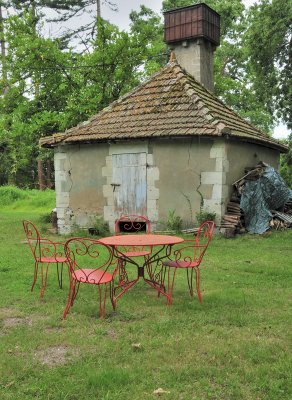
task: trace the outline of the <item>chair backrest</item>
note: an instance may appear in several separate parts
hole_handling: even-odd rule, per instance
[[[115,235],[118,235],[122,233],[136,233],[141,232],[150,233],[150,223],[149,219],[145,216],[131,214],[129,215],[123,215],[116,220],[115,225]]]
[[[196,261],[199,265],[204,255],[211,240],[214,230],[215,225],[213,221],[204,221],[200,226],[196,235],[195,242],[194,253],[195,251],[194,257],[194,261]]]
[[[65,244],[65,253],[69,263],[70,272],[77,278],[77,270],[78,272],[78,280],[82,282],[96,284],[100,283],[105,274],[109,272],[115,275],[117,267],[117,261],[113,258],[113,254],[110,248],[106,245],[93,238],[70,238]],[[111,271],[108,270],[111,266]]]
[[[196,235],[195,239],[189,239],[178,245],[174,249],[173,253],[176,262],[180,262],[184,263],[184,266],[199,266],[205,253],[208,246],[211,240],[214,229],[214,221],[206,221],[201,224]]]
[[[41,257],[41,248],[40,244],[41,240],[40,235],[36,227],[31,221],[25,220],[24,219],[23,224],[23,225],[26,237],[31,250],[33,255],[35,259],[36,260]]]

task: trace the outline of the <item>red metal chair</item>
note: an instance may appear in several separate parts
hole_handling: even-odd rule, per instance
[[[146,233],[150,233],[150,221],[146,216],[142,216],[133,214],[123,215],[116,220],[115,225],[115,235],[126,234]],[[121,253],[127,258],[138,257],[144,257],[145,261],[146,261],[152,251],[152,247],[148,246],[130,246],[126,248],[120,248]],[[124,283],[129,281],[125,267],[125,262],[119,261],[119,286],[123,286]],[[151,278],[152,276],[152,272],[149,266],[146,267],[148,273]]]
[[[168,304],[172,304],[172,295],[174,286],[174,282],[177,269],[182,269],[187,271],[187,278],[190,295],[193,296],[193,289],[194,271],[195,273],[195,280],[197,293],[201,303],[202,301],[202,297],[200,289],[200,268],[201,262],[211,240],[214,229],[214,222],[210,221],[206,221],[200,226],[196,235],[195,240],[186,240],[182,243],[182,247],[177,248],[177,245],[172,254],[174,259],[172,259],[163,262],[164,270],[163,277],[163,286],[167,274],[167,291],[169,295]]]
[[[115,225],[115,234],[117,235],[122,233],[134,233],[141,232],[150,233],[150,223],[149,219],[145,216],[130,214],[128,215],[123,215],[116,220]]]
[[[70,309],[73,305],[81,283],[95,285],[98,287],[99,295],[99,312],[100,318],[104,317],[106,313],[106,300],[107,290],[109,286],[112,305],[114,309],[116,304],[113,291],[113,282],[117,269],[117,261],[113,257],[113,253],[109,247],[92,238],[70,238],[65,245],[65,252],[69,262],[69,276],[70,284],[67,303],[62,317],[65,319]]]
[[[68,265],[67,259],[64,252],[64,243],[54,242],[46,238],[42,238],[39,233],[35,225],[30,221],[24,219],[23,225],[27,240],[34,258],[35,263],[34,272],[34,277],[33,282],[31,287],[31,291],[33,291],[37,278],[39,265],[41,266],[41,286],[40,297],[43,298],[46,287],[49,267],[52,264],[56,264],[57,268],[57,275],[58,279],[59,287],[62,288],[62,281],[63,267],[64,263]],[[59,266],[61,267],[59,270]]]

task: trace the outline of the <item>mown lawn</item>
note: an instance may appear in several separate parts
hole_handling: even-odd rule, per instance
[[[67,296],[67,278],[63,290],[58,289],[55,269],[51,270],[44,300],[39,299],[39,286],[37,282],[34,292],[30,292],[33,270],[33,261],[27,245],[23,243],[24,237],[21,223],[22,219],[30,219],[40,225],[39,211],[14,211],[0,211],[0,285],[1,289],[0,306],[0,400],[33,399],[85,399],[112,400],[131,399],[136,400],[157,398],[156,389],[161,388],[165,391],[159,398],[174,400],[228,399],[233,400],[273,400],[291,399],[291,358],[290,354],[291,336],[291,304],[292,230],[263,236],[243,236],[228,240],[215,236],[206,255],[202,277],[203,303],[189,297],[185,278],[182,274],[177,275],[173,306],[168,307],[164,298],[158,298],[153,289],[140,282],[119,300],[117,309],[114,313],[108,301],[106,320],[98,319],[97,291],[92,288],[82,288],[73,307],[65,320],[61,319]]]

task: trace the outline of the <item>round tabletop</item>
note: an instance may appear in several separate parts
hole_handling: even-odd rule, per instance
[[[149,234],[128,234],[124,235],[117,235],[103,238],[98,240],[106,245],[113,246],[150,246],[167,245],[171,245],[181,243],[185,240],[181,238],[174,236],[167,235]]]

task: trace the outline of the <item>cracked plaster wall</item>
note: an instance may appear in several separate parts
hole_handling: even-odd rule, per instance
[[[56,198],[56,204],[58,220],[58,229],[61,234],[70,233],[75,226],[86,228],[95,225],[96,216],[103,216],[103,208],[105,204],[105,200],[103,194],[103,186],[106,180],[101,176],[101,171],[105,164],[105,158],[108,153],[108,144],[89,144],[87,145],[59,146],[55,151],[55,176]]]
[[[191,139],[169,140],[164,140],[153,142],[153,153],[155,164],[158,168],[160,177],[157,183],[160,193],[158,204],[159,214],[158,219],[161,221],[167,221],[169,211],[174,210],[176,214],[182,218],[184,227],[193,227],[195,222],[195,214],[200,211],[201,197],[206,203],[211,201],[213,193],[213,182],[206,180],[203,182],[202,178],[204,174],[208,175],[214,173],[216,165],[216,159],[210,157],[210,153],[214,141],[202,138],[193,138]]]
[[[243,175],[245,167],[255,165],[262,160],[277,169],[279,168],[279,152],[265,147],[253,144],[228,141],[223,138],[218,138],[214,140],[203,138],[192,138],[176,140],[156,140],[150,143],[145,141],[120,144],[101,144],[76,146],[59,146],[55,151],[55,174],[56,204],[58,219],[58,229],[61,234],[70,233],[75,224],[85,228],[93,224],[97,215],[103,216],[113,230],[115,218],[113,203],[112,170],[112,154],[145,152],[147,156],[147,213],[152,225],[152,229],[159,227],[159,221],[167,221],[169,210],[173,210],[183,219],[185,228],[193,226],[195,221],[195,213],[200,211],[201,196],[204,200],[204,209],[216,212],[216,222],[220,223],[221,217],[224,213],[232,191],[232,183]]]

